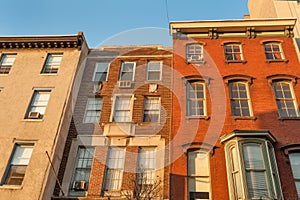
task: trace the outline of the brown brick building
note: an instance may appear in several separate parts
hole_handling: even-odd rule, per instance
[[[300,120],[299,108],[300,98],[300,87],[298,80],[300,76],[299,63],[293,41],[293,28],[295,24],[295,19],[277,19],[267,20],[254,20],[200,21],[182,22],[171,22],[170,29],[173,39],[173,114],[171,139],[172,143],[171,164],[171,199],[214,199],[218,200],[235,199],[286,199],[291,200],[300,198],[299,176],[300,172]]]
[[[160,199],[169,199],[169,138],[171,130],[171,109],[172,105],[171,80],[171,69],[172,53],[170,48],[164,48],[158,45],[143,46],[103,47],[99,49],[91,49],[87,57],[84,69],[84,74],[80,84],[79,94],[76,103],[68,139],[65,146],[64,155],[59,172],[59,178],[62,184],[61,191],[58,184],[54,193],[53,199],[73,198],[88,199],[120,199],[133,194],[134,188],[142,185],[145,190],[152,191],[150,195],[154,195]],[[157,189],[151,188],[155,184]]]

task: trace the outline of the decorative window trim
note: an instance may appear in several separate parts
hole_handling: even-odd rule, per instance
[[[229,84],[230,81],[245,81],[249,83],[247,84],[251,85],[253,82],[254,78],[248,75],[238,74],[231,74],[233,75],[228,75],[223,77],[224,82],[227,84]]]
[[[224,41],[220,43],[222,47],[223,46],[227,44],[236,44],[245,45],[245,43],[244,43],[239,40],[226,40],[228,41]]]
[[[259,43],[263,45],[263,44],[268,43],[281,43],[281,44],[285,42],[283,40],[275,39],[268,39],[266,40],[261,40]]]
[[[191,76],[187,76],[180,78],[185,81],[185,85],[188,83],[186,82],[193,81],[199,81],[204,82],[207,86],[209,85],[211,80],[213,80],[213,79],[207,76],[195,75],[189,75]]]
[[[279,147],[279,149],[283,151],[284,155],[287,156],[291,153],[297,151],[295,152],[300,152],[300,143],[293,143],[295,144],[290,144]]]
[[[208,143],[202,142],[189,142],[191,143],[186,143],[181,145],[183,152],[184,153],[186,154],[189,150],[197,149],[209,152],[212,156],[215,154],[215,149],[220,147],[218,147],[213,145],[212,145]]]
[[[274,74],[276,75],[271,75],[266,77],[266,78],[268,81],[269,86],[273,87],[272,86],[272,83],[275,81],[285,80],[287,81],[291,81],[294,87],[296,85],[298,77],[293,75],[287,74]]]

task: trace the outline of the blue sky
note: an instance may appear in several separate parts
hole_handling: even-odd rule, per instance
[[[169,21],[203,20],[226,19],[242,19],[243,15],[248,13],[247,6],[247,0],[187,0],[183,1],[175,0],[108,0],[75,0],[71,1],[67,0],[0,0],[1,4],[1,10],[0,14],[1,22],[0,36],[23,35],[51,35],[74,34],[80,31],[83,31],[90,47],[95,48],[100,45],[123,44],[144,44],[161,43],[165,45],[170,45],[170,38],[168,33]]]

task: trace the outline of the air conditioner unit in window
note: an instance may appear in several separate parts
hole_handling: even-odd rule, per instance
[[[102,82],[95,82],[94,84],[93,93],[95,94],[99,94],[102,88]]]
[[[88,188],[86,187],[87,185],[86,181],[74,181],[73,183],[73,187],[72,188],[77,191],[84,191]]]
[[[201,61],[204,59],[199,55],[190,55],[189,57],[188,55],[187,61],[190,62]]]
[[[41,114],[38,112],[29,112],[28,117],[28,119],[40,119],[41,118]]]
[[[131,88],[132,84],[132,82],[130,81],[119,81],[118,84],[119,84],[119,88]]]

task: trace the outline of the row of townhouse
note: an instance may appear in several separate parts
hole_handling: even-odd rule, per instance
[[[294,46],[293,31],[296,19],[245,20],[170,22],[170,33],[173,39],[172,48],[157,45],[109,46],[89,50],[82,35],[26,37],[0,37],[0,88],[0,107],[6,111],[1,113],[0,152],[4,152],[0,164],[0,199],[162,199],[298,199],[300,195],[299,180],[300,161],[299,118],[300,87],[297,82],[300,76],[298,56]]]

